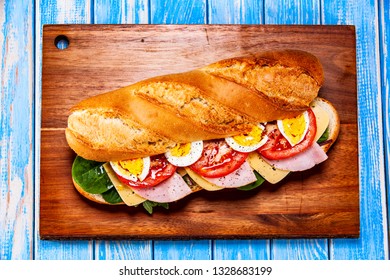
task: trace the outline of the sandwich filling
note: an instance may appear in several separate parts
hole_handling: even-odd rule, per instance
[[[204,189],[210,191],[215,191],[227,188],[236,188],[242,190],[250,190],[259,186],[265,181],[275,184],[284,178],[289,172],[307,170],[327,159],[327,155],[320,146],[327,138],[327,128],[329,124],[329,115],[319,106],[311,105],[309,109],[297,117],[265,123],[260,123],[247,133],[221,139],[183,143],[178,144],[165,153],[144,158],[104,163],[89,161],[77,156],[74,162],[72,172],[73,179],[85,192],[100,195],[108,204],[116,204],[121,203],[130,206],[136,206],[142,204],[151,214],[153,206],[160,205],[166,207],[168,203],[178,200],[197,190]]]

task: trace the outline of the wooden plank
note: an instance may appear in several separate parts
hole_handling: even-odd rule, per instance
[[[259,239],[241,240],[235,239],[237,240],[215,240],[214,243],[213,253],[214,251],[213,259],[218,260],[266,260],[271,259],[270,250],[270,240],[263,239]]]
[[[262,1],[250,0],[238,0],[234,1],[224,0],[211,0],[208,2],[209,8],[208,22],[212,24],[256,24],[263,23],[263,5]],[[269,254],[270,249],[269,246],[270,242],[266,240],[215,240],[213,246],[213,259],[269,259],[270,255]]]
[[[94,0],[94,23],[97,24],[126,24],[124,23],[144,24],[149,22],[149,16],[148,18],[149,11],[148,0],[137,0],[133,1],[119,0],[114,1],[108,0]]]
[[[113,241],[95,241],[95,254],[94,258],[98,260],[148,260],[152,259],[153,255],[153,241],[135,241],[121,240],[117,241]]]
[[[67,1],[45,0],[36,1],[36,20],[35,24],[36,28],[35,39],[35,60],[36,64],[35,69],[36,74],[35,79],[36,104],[35,113],[36,132],[35,166],[35,181],[36,185],[35,198],[35,208],[39,210],[40,184],[40,168],[40,144],[40,132],[41,112],[41,84],[42,36],[42,27],[44,24],[65,23],[88,23],[90,19],[90,1],[86,0],[73,0]],[[37,259],[93,259],[93,242],[81,241],[74,242],[62,241],[56,241],[56,242],[41,240],[39,233],[39,211],[37,211],[35,221],[36,237],[34,249],[35,250],[34,257]]]
[[[264,0],[265,19],[265,23],[268,24],[320,24],[320,1],[318,0]]]
[[[206,23],[206,0],[189,0],[185,1],[169,0],[164,1],[154,0],[150,0],[150,23],[155,24],[202,24]]]
[[[265,22],[271,24],[320,24],[320,2],[317,0],[304,0],[272,1],[266,0],[264,5],[265,13]],[[271,240],[271,253],[272,259],[328,259],[328,241],[326,240],[296,239],[298,240]]]
[[[0,259],[31,259],[33,255],[33,246],[34,230],[33,219],[34,215],[33,208],[33,134],[33,107],[34,101],[33,96],[33,34],[34,24],[33,19],[34,7],[30,1],[4,1],[0,7],[0,56],[1,63],[0,67],[0,148]]]
[[[209,13],[208,18],[208,23],[215,24],[258,24],[263,23],[263,1],[251,0],[236,0],[232,1],[228,0],[208,0]]]
[[[390,44],[390,1],[379,1],[379,12],[380,20],[379,18],[380,33],[381,73],[382,74],[381,78],[382,82],[381,86],[382,94],[383,129],[384,128],[383,132],[385,159],[385,177],[387,189],[387,231],[390,232],[390,225],[389,221],[390,213],[390,208],[389,204],[390,200],[390,71],[389,73],[390,65],[390,58],[389,54]],[[389,260],[389,255],[386,255],[385,258]],[[390,243],[389,237],[386,243]]]
[[[152,0],[150,3],[150,22],[154,24],[202,24],[206,23],[206,0],[176,1],[172,0],[168,1],[156,1]],[[210,242],[203,240],[189,240],[185,241],[154,241],[154,259],[211,259],[211,253]]]
[[[162,241],[158,240],[154,242],[154,259],[157,260],[208,260],[212,258],[211,245],[212,241],[206,240],[172,240]]]
[[[323,8],[323,23],[328,24],[352,24],[356,26],[357,46],[358,105],[359,113],[358,123],[359,127],[359,152],[361,213],[360,217],[361,227],[361,234],[359,239],[337,239],[331,241],[330,259],[383,259],[388,258],[388,235],[384,207],[385,204],[384,167],[383,148],[382,143],[383,135],[381,115],[380,78],[378,73],[379,69],[378,42],[378,21],[376,1],[324,1]]]
[[[358,234],[358,205],[357,154],[355,149],[357,142],[356,106],[355,47],[354,29],[348,26],[297,26],[173,25],[136,26],[132,25],[105,26],[101,25],[61,25],[44,27],[43,68],[42,130],[41,193],[41,234],[47,238],[89,238],[93,236],[116,238],[229,238],[354,236]],[[254,194],[233,192],[209,193],[205,197],[200,193],[173,205],[167,216],[165,212],[156,212],[151,219],[146,219],[144,212],[121,207],[108,212],[105,207],[83,203],[72,187],[70,172],[58,175],[58,182],[49,181],[56,173],[56,164],[68,170],[73,159],[61,131],[65,127],[69,108],[76,102],[99,91],[104,92],[146,75],[152,75],[157,67],[160,74],[183,71],[207,64],[227,55],[245,55],[265,46],[271,48],[282,47],[299,48],[316,54],[323,63],[326,81],[319,94],[331,101],[339,111],[342,125],[339,141],[329,154],[331,160],[307,172],[293,174],[282,183],[274,186],[266,185]],[[64,51],[55,49],[53,42],[59,33],[68,36],[72,46]],[[243,38],[238,45],[225,44],[233,38]],[[113,52],[118,57],[128,57],[133,65],[112,56]],[[143,226],[128,227],[129,210],[132,214],[131,223]],[[120,229],[113,231],[111,226],[114,219]],[[66,87],[66,94],[59,94],[58,88]],[[54,190],[59,195],[53,199],[51,194]],[[73,211],[60,206],[64,203]],[[109,83],[107,77],[116,77]],[[89,63],[92,55],[95,63]],[[339,53],[346,54],[340,59]],[[79,218],[73,221],[74,214]],[[206,42],[208,51],[204,51]],[[229,203],[234,197],[235,203]],[[93,44],[100,40],[100,45]]]
[[[149,20],[148,15],[149,9],[147,0],[125,1],[117,1],[95,0],[94,7],[94,23],[120,24],[131,23],[135,24],[148,23]],[[115,241],[95,241],[95,252],[98,252],[95,258],[100,260],[127,259],[153,259],[153,241],[130,241],[122,240],[121,242]]]

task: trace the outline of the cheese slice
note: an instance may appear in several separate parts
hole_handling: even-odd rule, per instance
[[[111,167],[107,162],[103,166],[114,186],[115,187],[124,203],[129,206],[135,206],[140,204],[147,200],[146,199],[138,195],[129,187],[124,186],[118,179],[115,174],[115,173]]]
[[[319,106],[316,106],[314,102],[311,106],[311,108],[316,118],[317,130],[316,135],[314,141],[316,141],[320,138],[327,128],[329,124],[329,116],[327,112]]]
[[[274,168],[273,166],[268,163],[260,156],[258,152],[253,152],[248,155],[248,161],[251,167],[259,173],[264,179],[272,184],[276,184],[277,183],[287,176],[290,172],[291,171],[282,170]]]
[[[187,173],[191,178],[194,182],[204,189],[210,191],[217,191],[223,189],[223,187],[218,186],[209,182],[197,174],[189,168],[187,167],[185,167],[185,169]]]
[[[248,161],[252,168],[258,172],[265,180],[273,184],[275,184],[279,182],[287,176],[291,172],[289,171],[277,169],[264,160],[257,152],[251,152],[248,157]],[[316,118],[317,130],[316,135],[314,141],[316,141],[320,138],[327,128],[329,124],[329,116],[326,111],[312,103],[311,108]]]

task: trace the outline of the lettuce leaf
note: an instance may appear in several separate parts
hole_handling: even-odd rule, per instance
[[[112,183],[104,169],[103,164],[105,163],[87,160],[79,156],[77,156],[74,161],[72,167],[72,176],[74,181],[85,191],[92,194],[101,194],[109,190],[114,187]]]
[[[326,141],[329,137],[329,130],[327,127],[326,129],[319,139],[317,141],[318,145],[319,144]]]

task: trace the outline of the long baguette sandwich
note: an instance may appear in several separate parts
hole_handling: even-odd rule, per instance
[[[259,186],[265,181],[275,185],[290,173],[309,169],[327,159],[327,152],[338,136],[340,126],[337,112],[330,102],[317,96],[324,81],[322,65],[314,55],[298,50],[278,50],[259,53],[251,56],[226,59],[192,71],[150,78],[120,89],[83,100],[71,109],[66,130],[66,140],[77,155],[72,168],[72,176],[75,188],[89,200],[105,204],[125,204],[131,206],[143,205],[150,213],[154,205],[166,206],[198,190],[217,191],[229,188],[248,190]]]

